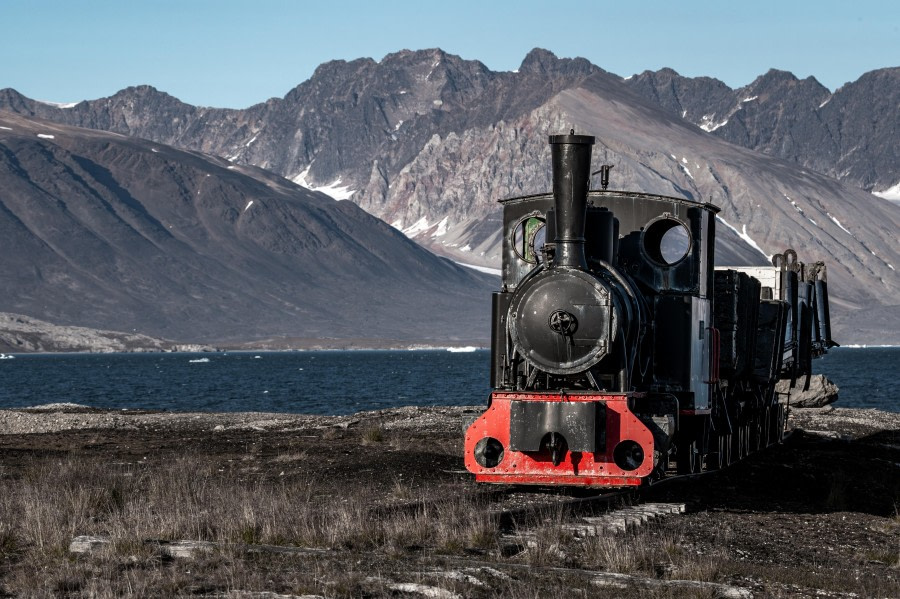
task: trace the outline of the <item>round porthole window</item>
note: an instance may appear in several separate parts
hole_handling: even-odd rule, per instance
[[[651,260],[666,266],[671,266],[681,261],[690,252],[692,241],[690,233],[686,225],[680,220],[670,217],[664,217],[652,221],[645,229],[642,237],[644,251]]]
[[[544,219],[537,216],[528,216],[520,221],[515,228],[513,235],[513,246],[518,257],[527,262],[536,264],[540,259],[542,249],[546,240],[546,228]]]

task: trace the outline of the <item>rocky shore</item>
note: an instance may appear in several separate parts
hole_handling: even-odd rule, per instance
[[[188,344],[152,337],[134,332],[130,333],[94,329],[83,327],[58,325],[19,314],[0,313],[0,352],[86,352],[90,353],[183,351],[188,352],[215,351],[214,347],[204,344]]]
[[[566,491],[477,486],[461,466],[462,427],[481,407],[405,408],[334,417],[260,413],[171,413],[97,410],[69,403],[0,412],[0,596],[408,597],[699,597],[896,597],[900,589],[900,414],[830,407],[791,410],[789,439],[721,472],[666,482],[621,499],[630,505],[684,506],[684,510],[620,532],[584,537],[572,523],[596,514],[568,507],[577,497]],[[511,531],[502,514],[531,505],[546,506]],[[74,539],[93,539],[84,553],[70,554]],[[202,548],[199,552],[175,553],[185,539]],[[509,534],[525,540],[512,552]]]

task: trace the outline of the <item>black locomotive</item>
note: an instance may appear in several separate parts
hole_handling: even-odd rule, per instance
[[[479,481],[499,483],[606,486],[633,486],[664,476],[667,472],[694,473],[705,467],[716,469],[783,438],[786,409],[775,390],[777,380],[809,377],[811,359],[835,345],[830,336],[825,267],[821,262],[806,268],[791,249],[775,257],[772,267],[714,269],[716,206],[667,196],[607,190],[610,166],[600,168],[602,190],[590,190],[592,137],[576,134],[550,136],[553,171],[553,193],[502,200],[504,222],[502,287],[492,298],[491,394],[488,409],[466,430],[465,464]]]

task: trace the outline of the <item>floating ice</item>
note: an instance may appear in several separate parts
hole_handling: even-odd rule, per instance
[[[210,358],[200,358],[198,359],[193,359],[189,360],[189,363],[206,363],[210,362]]]

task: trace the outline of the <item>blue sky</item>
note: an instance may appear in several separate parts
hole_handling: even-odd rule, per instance
[[[191,104],[240,108],[283,95],[311,76],[316,66],[330,59],[379,58],[396,50],[438,47],[464,58],[480,60],[493,70],[514,70],[532,47],[543,47],[562,57],[580,56],[621,77],[668,66],[687,76],[713,76],[733,87],[742,87],[770,68],[787,70],[802,78],[812,76],[832,90],[872,69],[900,66],[900,2],[895,0],[737,1],[649,0],[616,1],[540,0],[499,1],[446,0],[442,1],[270,0],[0,0],[0,30],[3,36],[3,58],[0,62],[0,88],[11,87],[34,99],[68,102],[105,97],[129,85],[150,84]]]

